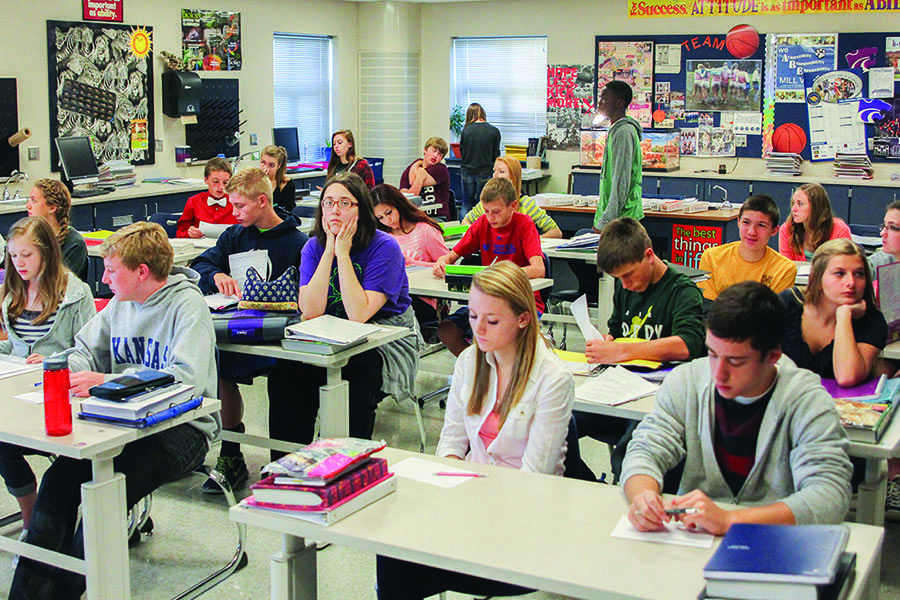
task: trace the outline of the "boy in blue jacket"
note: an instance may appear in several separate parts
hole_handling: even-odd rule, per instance
[[[256,167],[242,171],[233,177],[226,188],[238,222],[224,231],[215,245],[196,258],[191,265],[200,275],[200,288],[206,294],[218,292],[239,297],[241,292],[240,286],[230,271],[229,259],[231,255],[254,250],[265,250],[268,256],[270,280],[280,277],[291,265],[299,269],[302,249],[308,237],[297,229],[298,224],[292,215],[279,216],[273,207],[271,183],[266,173]],[[222,407],[223,430],[244,433],[243,403],[238,383],[251,384],[253,377],[267,373],[275,365],[276,359],[221,352],[219,356],[219,370],[218,389]],[[247,482],[249,474],[238,443],[223,441],[215,469],[224,475],[235,490]],[[202,488],[205,493],[219,494],[222,489],[209,479]],[[270,378],[269,387],[274,384]]]

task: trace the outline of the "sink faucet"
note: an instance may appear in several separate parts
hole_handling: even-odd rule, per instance
[[[28,177],[26,173],[17,170],[13,170],[11,174],[7,178],[3,188],[2,197],[3,201],[11,199],[8,189],[9,183],[15,183],[18,185],[22,180],[27,181]],[[16,189],[14,200],[18,199],[20,190]]]
[[[720,185],[714,185],[712,189],[715,190],[719,190],[723,192],[723,197],[722,208],[725,209],[731,208],[731,204],[728,200],[728,194],[727,189]]]
[[[254,151],[249,151],[242,154],[232,159],[229,159],[232,165],[232,169],[234,173],[237,173],[238,167],[241,161],[246,158],[255,154],[259,150],[252,150]]]

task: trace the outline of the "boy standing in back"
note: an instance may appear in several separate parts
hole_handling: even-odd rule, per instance
[[[710,278],[698,284],[707,299],[714,300],[720,292],[733,284],[748,280],[758,281],[771,288],[777,294],[793,286],[796,276],[797,267],[793,262],[767,245],[771,237],[777,234],[779,225],[779,210],[774,201],[767,195],[753,195],[742,204],[739,213],[739,224],[740,241],[708,248],[702,253],[699,268],[710,272]]]
[[[450,190],[449,171],[447,167],[442,161],[449,150],[447,142],[439,137],[430,137],[425,143],[423,158],[416,160],[407,167],[401,176],[400,187],[401,192],[419,195],[422,199],[423,204],[437,204],[441,206],[437,214],[448,219],[451,215],[449,204],[450,198]]]
[[[633,96],[631,87],[625,82],[618,80],[611,80],[601,91],[598,99],[597,110],[606,115],[610,122],[603,158],[599,198],[593,225],[595,231],[600,232],[611,221],[620,217],[631,217],[638,220],[643,219],[642,198],[642,157],[640,145],[643,130],[638,122],[625,114]]]

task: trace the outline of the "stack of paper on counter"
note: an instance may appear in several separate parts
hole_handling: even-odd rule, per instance
[[[295,350],[320,354],[330,354],[367,342],[369,336],[381,331],[378,325],[367,323],[361,323],[328,315],[323,315],[318,317],[287,326],[284,332],[285,338],[282,342],[282,346],[287,349]]]
[[[650,382],[619,365],[614,365],[601,371],[596,376],[585,378],[582,383],[576,385],[575,394],[576,398],[581,401],[605,405],[614,406],[655,394],[658,388],[657,384]]]

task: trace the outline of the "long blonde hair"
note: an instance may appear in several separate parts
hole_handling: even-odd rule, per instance
[[[10,302],[7,314],[7,319],[14,319],[22,314],[28,303],[28,293],[29,283],[22,279],[15,267],[10,255],[8,243],[20,238],[26,238],[37,247],[41,257],[41,268],[35,279],[30,282],[38,286],[38,297],[41,303],[41,311],[37,318],[33,320],[33,324],[39,325],[55,314],[65,295],[67,284],[68,271],[64,264],[59,243],[48,220],[42,216],[31,216],[18,220],[9,230],[5,260],[5,278],[0,295],[0,303],[9,295]]]
[[[872,274],[869,262],[863,249],[849,238],[838,238],[827,241],[818,247],[811,261],[809,280],[804,300],[804,304],[815,306],[823,295],[822,279],[832,258],[839,256],[858,256],[862,263],[865,273],[866,280],[863,297],[866,302],[867,306],[876,306]]]
[[[475,274],[472,285],[487,295],[505,300],[515,315],[528,313],[530,317],[525,327],[519,330],[516,346],[517,350],[512,370],[512,377],[502,397],[497,411],[499,415],[501,428],[510,411],[521,399],[535,363],[538,339],[540,335],[534,295],[531,285],[522,268],[509,261],[501,261]],[[472,392],[467,404],[467,412],[471,415],[480,414],[487,396],[490,383],[490,369],[485,354],[475,345],[476,365]]]

